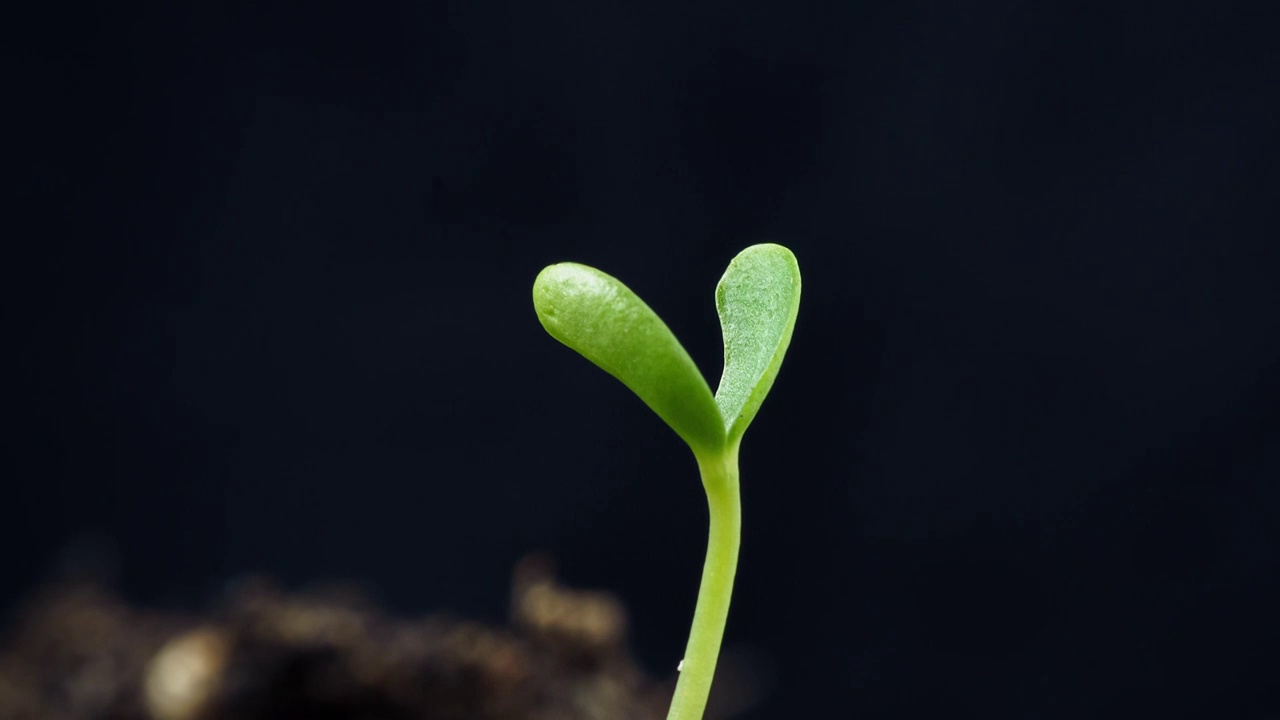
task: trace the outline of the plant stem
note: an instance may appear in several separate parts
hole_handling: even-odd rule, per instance
[[[667,720],[701,720],[708,699],[727,619],[739,552],[741,518],[738,461],[738,448],[736,442],[720,455],[697,458],[709,505],[709,536],[707,553],[691,630],[682,666]]]

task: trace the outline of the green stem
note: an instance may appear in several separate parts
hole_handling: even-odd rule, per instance
[[[738,449],[735,443],[721,455],[697,458],[709,506],[709,540],[702,578],[688,643],[667,720],[701,720],[712,682],[727,619],[738,558],[741,520],[738,461]]]

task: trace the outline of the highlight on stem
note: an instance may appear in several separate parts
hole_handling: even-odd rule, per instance
[[[782,245],[762,244],[747,247],[732,260],[716,288],[715,300],[723,334],[724,368],[715,394],[675,335],[638,296],[617,279],[595,268],[575,263],[560,263],[544,268],[533,285],[533,300],[537,317],[548,333],[621,381],[637,395],[687,443],[695,456],[709,505],[709,541],[695,612],[668,720],[700,720],[705,709],[726,624],[737,564],[741,522],[738,459],[741,439],[773,384],[792,336],[800,300],[801,280],[795,256]]]

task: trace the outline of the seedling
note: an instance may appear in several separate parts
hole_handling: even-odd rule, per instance
[[[749,247],[734,258],[717,286],[715,298],[724,341],[724,369],[714,397],[706,380],[672,332],[642,300],[617,279],[594,268],[574,263],[551,264],[538,275],[533,288],[534,307],[541,323],[552,336],[617,378],[634,392],[689,445],[697,461],[710,510],[708,548],[693,621],[668,720],[700,720],[706,704],[725,627],[736,570],[740,539],[739,452],[741,439],[772,386],[792,336],[800,298],[801,280],[794,254],[780,245],[764,244]]]

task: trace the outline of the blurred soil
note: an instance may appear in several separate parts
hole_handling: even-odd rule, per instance
[[[659,720],[664,717],[673,679],[660,682],[646,676],[628,654],[626,614],[611,595],[570,590],[556,584],[548,560],[530,557],[518,565],[514,577],[510,626],[496,627],[443,616],[407,620],[389,616],[360,594],[346,590],[286,595],[266,581],[245,581],[205,617],[134,608],[104,589],[89,584],[48,587],[25,601],[0,639],[0,720]]]

